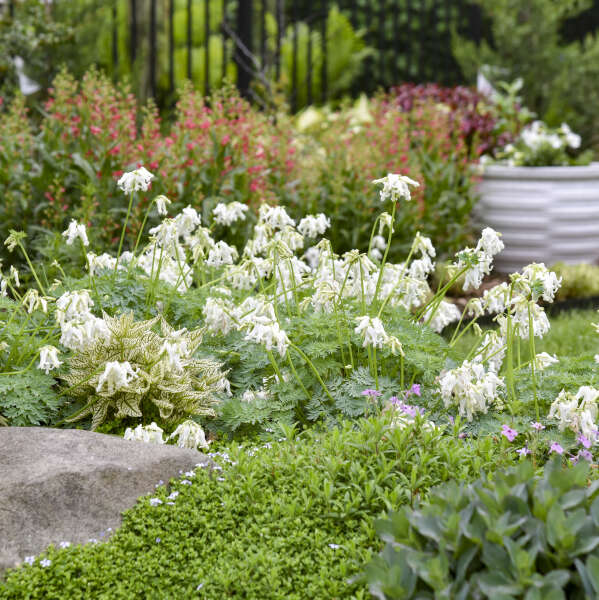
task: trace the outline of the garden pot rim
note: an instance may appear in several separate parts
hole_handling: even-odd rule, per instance
[[[599,162],[593,161],[589,165],[577,166],[544,166],[540,167],[522,166],[492,165],[486,165],[482,167],[482,174],[485,179],[516,179],[525,178],[547,180],[563,179],[566,180],[595,179],[599,178]]]

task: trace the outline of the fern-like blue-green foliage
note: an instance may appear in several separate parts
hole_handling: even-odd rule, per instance
[[[328,397],[309,366],[292,347],[287,351],[302,385],[297,380],[287,359],[280,360],[284,381],[274,380],[272,366],[264,349],[252,342],[246,341],[242,333],[232,332],[227,335],[205,336],[200,352],[223,362],[223,369],[228,370],[233,397],[224,401],[216,427],[229,431],[243,430],[257,425],[266,426],[275,421],[308,423],[318,420],[333,423],[344,417],[357,417],[370,414],[380,408],[379,403],[373,404],[362,393],[366,389],[375,388],[375,380],[367,368],[368,360],[361,338],[354,334],[354,311],[340,330],[336,321],[329,315],[308,310],[288,317],[282,314],[282,325],[288,335],[310,359],[330,391],[333,401]],[[448,357],[456,359],[445,340],[427,328],[415,324],[411,315],[402,309],[388,309],[382,314],[387,333],[400,338],[404,349],[404,388],[414,381],[423,384],[423,402],[433,404],[433,380],[445,366]],[[202,290],[192,290],[173,300],[169,317],[176,327],[195,327],[203,321],[202,310],[207,292]],[[394,356],[388,348],[377,352],[379,371],[378,384],[382,393],[381,402],[394,395],[400,395],[401,364],[399,356]],[[350,338],[355,367],[352,371],[344,367],[351,362],[346,343],[342,352],[339,341],[340,334],[344,341]],[[247,390],[256,391],[265,388],[268,397],[256,397],[250,402],[243,401],[242,396]]]
[[[52,376],[36,369],[14,375],[0,377],[0,416],[4,417],[11,426],[35,426],[51,424],[64,402],[55,391],[56,382]]]
[[[0,297],[0,322],[1,340],[5,345],[0,351],[0,425],[23,426],[49,425],[54,421],[66,400],[58,396],[55,379],[31,365],[36,359],[40,347],[46,343],[43,339],[47,323],[43,316],[39,312],[28,316],[23,309],[19,309],[17,303],[7,298]]]

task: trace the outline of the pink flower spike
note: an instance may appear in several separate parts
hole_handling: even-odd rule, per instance
[[[545,429],[545,426],[538,422],[533,422],[531,426],[535,429],[535,430],[540,431]]]
[[[510,442],[512,442],[518,434],[518,432],[507,425],[503,424],[501,434],[507,438]]]
[[[553,442],[550,447],[550,453],[554,452],[558,454],[562,455],[564,451],[563,447],[558,443],[557,442]]]

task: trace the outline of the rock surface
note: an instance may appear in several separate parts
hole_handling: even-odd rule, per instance
[[[81,430],[67,430],[33,427],[0,427],[0,571],[20,564],[26,556],[38,554],[51,544],[57,545],[61,542],[85,543],[92,539],[101,540],[109,529],[115,530],[121,523],[121,512],[133,506],[139,496],[153,492],[158,481],[181,476],[179,471],[190,471],[196,464],[210,462],[209,458],[194,450],[125,440],[118,437]]]

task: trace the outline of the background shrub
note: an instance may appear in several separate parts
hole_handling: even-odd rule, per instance
[[[484,18],[491,23],[491,37],[479,45],[467,39],[455,37],[452,49],[465,74],[473,81],[479,68],[486,64],[490,67],[485,73],[494,83],[522,78],[524,82],[521,92],[526,105],[551,126],[558,126],[564,121],[583,136],[583,143],[596,147],[599,140],[599,123],[594,109],[599,98],[598,73],[599,38],[590,34],[583,40],[568,41],[561,32],[567,20],[580,14],[593,3],[589,0],[530,0],[524,3],[518,0],[475,0],[484,9]]]

